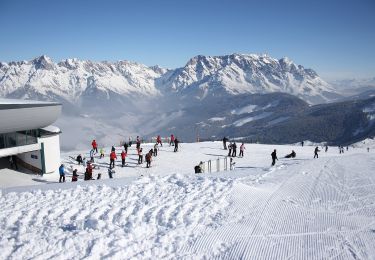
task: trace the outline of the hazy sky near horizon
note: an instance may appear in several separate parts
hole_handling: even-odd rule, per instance
[[[222,55],[234,53],[250,53],[267,54],[275,58],[288,57],[298,64],[314,69],[326,80],[353,78],[375,77],[375,0],[318,0],[314,1],[290,0],[241,1],[237,0],[220,1],[208,0],[195,0],[183,1],[175,0],[99,1],[93,0],[89,1],[13,0],[0,0],[0,22],[1,26],[0,61],[28,60],[44,54],[56,61],[75,57],[80,59],[103,60],[129,60],[151,65],[173,68],[184,66],[190,58],[199,54],[208,55]]]

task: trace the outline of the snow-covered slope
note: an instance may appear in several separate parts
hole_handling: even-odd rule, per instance
[[[313,103],[322,102],[329,100],[329,95],[334,92],[330,85],[320,78],[314,70],[310,69],[305,69],[303,66],[294,64],[290,59],[284,58],[277,60],[266,55],[244,54],[234,54],[222,56],[204,56],[200,55],[193,58],[182,68],[177,69],[172,73],[163,79],[163,84],[168,88],[178,92],[186,92],[196,88],[196,95],[202,98],[208,94],[223,90],[228,93],[232,94],[255,93],[262,93],[283,92],[295,95]]]
[[[320,78],[315,71],[295,64],[287,58],[278,60],[265,55],[232,54],[224,56],[197,56],[191,59],[184,67],[173,70],[164,69],[157,66],[149,67],[138,63],[126,61],[110,62],[97,62],[69,59],[56,63],[46,56],[42,56],[30,61],[0,63],[0,95],[4,97],[10,96],[22,98],[28,98],[41,97],[54,100],[58,98],[72,102],[77,102],[81,96],[92,96],[99,95],[106,98],[111,98],[110,92],[125,96],[139,95],[152,97],[157,96],[162,92],[165,94],[174,93],[190,94],[202,98],[209,94],[223,94],[234,95],[246,93],[260,93],[283,92],[298,96],[312,103],[323,102],[329,100],[330,94],[334,92],[330,85]]]
[[[172,152],[173,148],[165,145],[160,148],[158,156],[154,157],[151,168],[136,164],[135,146],[130,147],[127,168],[116,167],[115,179],[107,180],[108,153],[104,159],[95,158],[96,162],[102,168],[93,170],[95,175],[100,172],[104,173],[101,180],[71,182],[58,184],[58,175],[38,177],[39,186],[4,189],[0,191],[0,259],[36,258],[41,259],[97,259],[101,258],[120,259],[375,259],[375,206],[373,202],[375,179],[373,172],[375,165],[374,151],[367,152],[366,148],[352,148],[339,155],[337,147],[329,147],[328,152],[320,152],[318,159],[313,159],[314,146],[280,146],[256,144],[246,144],[245,158],[234,158],[237,168],[233,171],[195,175],[192,168],[200,161],[214,160],[227,154],[219,141],[189,144],[183,143],[179,152]],[[82,177],[83,169],[71,160],[69,156],[75,156],[79,151],[63,154],[63,161],[68,169],[77,168]],[[276,148],[279,158],[274,167],[270,166],[270,153]],[[294,159],[282,158],[293,149],[298,157]],[[142,145],[147,152],[151,145]]]

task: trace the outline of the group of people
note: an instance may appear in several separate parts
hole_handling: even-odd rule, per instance
[[[222,141],[223,141],[223,144],[224,150],[229,150],[228,152],[228,156],[231,157],[236,157],[237,155],[237,146],[236,142],[230,142],[227,148],[227,142],[230,140],[226,137],[224,137]],[[242,143],[240,147],[240,152],[238,157],[243,157],[244,155],[244,150],[246,149],[244,143]]]
[[[95,139],[91,144],[92,148],[89,153],[90,159],[89,161],[80,154],[76,158],[70,157],[78,163],[78,165],[83,165],[85,169],[84,180],[93,180],[93,169],[95,168],[100,169],[98,165],[94,165],[95,157],[98,153],[98,145]],[[162,139],[159,134],[156,139],[156,142],[153,147],[144,157],[146,162],[146,166],[147,168],[151,167],[152,157],[158,156],[159,146],[162,146]],[[118,158],[116,153],[116,149],[113,145],[109,154],[109,161],[108,174],[109,178],[113,178],[115,163]],[[123,149],[120,154],[121,158],[121,167],[126,167],[126,158],[128,155],[128,149],[133,143],[130,137],[128,142],[123,142]],[[143,164],[143,148],[141,148],[142,139],[137,135],[136,142],[136,147],[138,158],[138,164]],[[179,144],[179,140],[172,134],[169,142],[170,146],[174,146],[174,152],[178,151]],[[59,182],[65,182],[65,167],[62,163],[59,168],[59,176],[60,174]],[[77,169],[73,170],[72,180],[73,182],[78,180],[79,175]],[[105,157],[105,153],[102,147],[99,151],[100,155],[99,157],[100,159]],[[101,179],[101,173],[98,173],[97,179]]]

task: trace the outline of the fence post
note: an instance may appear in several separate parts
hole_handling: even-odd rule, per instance
[[[209,160],[208,163],[208,173],[211,173],[211,160]]]
[[[219,157],[216,161],[216,171],[219,172],[220,170],[220,161]]]
[[[228,170],[227,165],[227,158],[229,157],[224,157],[224,171],[227,171]]]

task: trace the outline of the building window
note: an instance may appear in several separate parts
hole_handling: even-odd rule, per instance
[[[0,134],[0,149],[8,148],[26,145],[31,144],[36,144],[37,142],[38,130],[28,130],[24,131],[21,131],[9,133],[6,133]]]

